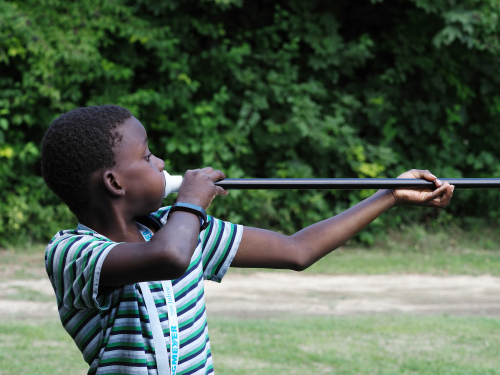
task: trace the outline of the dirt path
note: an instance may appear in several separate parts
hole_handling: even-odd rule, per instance
[[[245,318],[258,317],[273,317],[285,315],[346,315],[362,313],[397,313],[436,314],[447,313],[455,315],[500,316],[500,278],[488,276],[457,276],[443,277],[423,275],[356,275],[340,276],[293,274],[289,273],[256,273],[252,275],[234,275],[228,274],[221,284],[205,282],[206,291],[207,309],[211,315],[233,316]]]
[[[350,275],[344,276],[312,275],[285,273],[257,273],[249,275],[228,274],[221,284],[205,282],[207,307],[210,316],[228,316],[246,318],[260,318],[296,315],[345,315],[365,313],[393,313],[438,314],[447,313],[455,315],[488,316],[500,316],[500,278],[488,276],[457,276],[443,277],[423,275]],[[36,317],[50,318],[58,316],[52,288],[48,280],[45,278],[37,280],[16,280],[0,282],[0,319],[14,316],[31,318]]]

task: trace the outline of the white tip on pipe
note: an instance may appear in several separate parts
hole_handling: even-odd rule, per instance
[[[165,182],[165,191],[164,198],[165,198],[171,193],[178,193],[180,187],[182,183],[183,177],[181,176],[173,176],[171,175],[166,171],[164,169],[163,174],[164,172]]]

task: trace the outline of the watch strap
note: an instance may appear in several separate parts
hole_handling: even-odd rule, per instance
[[[204,230],[208,227],[209,223],[208,217],[205,210],[201,207],[188,203],[178,202],[172,205],[167,216],[167,221],[170,216],[173,212],[178,211],[188,212],[198,216],[203,223],[200,226],[200,232]]]

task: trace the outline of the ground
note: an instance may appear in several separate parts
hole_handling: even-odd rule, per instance
[[[305,272],[230,269],[222,283],[206,282],[206,297],[213,356],[217,374],[295,374],[304,373],[327,374],[448,374],[452,375],[500,374],[500,253],[496,250],[447,249],[433,252],[369,250],[346,248],[331,255]],[[0,374],[85,374],[87,367],[77,349],[60,324],[52,288],[43,269],[43,248],[0,252]]]

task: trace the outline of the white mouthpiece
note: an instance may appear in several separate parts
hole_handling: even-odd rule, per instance
[[[168,172],[164,170],[163,173],[164,173],[165,181],[165,191],[164,198],[165,198],[171,193],[177,193],[182,183],[183,177],[181,176],[171,176]]]

